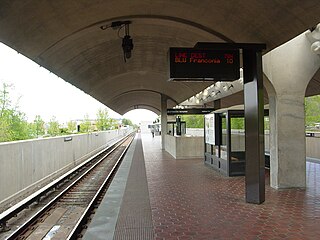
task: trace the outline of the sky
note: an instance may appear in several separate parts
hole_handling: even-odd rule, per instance
[[[83,119],[87,113],[90,119],[95,119],[98,109],[108,109],[110,117],[117,118],[127,118],[137,124],[142,121],[153,121],[158,115],[148,110],[141,109],[133,110],[122,116],[108,108],[104,105],[79,89],[68,83],[34,62],[1,43],[0,44],[0,78],[1,90],[3,83],[12,84],[9,95],[15,103],[19,106],[19,110],[25,113],[29,122],[33,121],[36,115],[40,115],[43,120],[47,122],[54,117],[61,123],[72,120]]]

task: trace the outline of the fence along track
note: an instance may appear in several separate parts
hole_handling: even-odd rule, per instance
[[[134,137],[131,135],[109,154],[95,164],[83,174],[79,177],[65,190],[51,201],[7,238],[8,239],[54,239],[74,239],[81,231],[81,225],[85,223],[86,219],[99,200],[106,187],[111,181],[122,158]]]

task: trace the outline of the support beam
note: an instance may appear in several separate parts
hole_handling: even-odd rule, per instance
[[[167,99],[168,99],[166,95],[162,94],[161,95],[161,135],[162,145],[161,149],[165,150],[165,136],[167,133]]]
[[[265,201],[265,181],[264,158],[264,124],[263,87],[262,64],[262,56],[261,52],[254,49],[243,49],[243,56],[244,78],[244,94],[245,116],[245,138],[246,160],[246,176],[245,180],[246,188],[246,202],[259,204]]]
[[[215,111],[216,110],[221,108],[221,99],[218,99],[213,102],[214,106]]]

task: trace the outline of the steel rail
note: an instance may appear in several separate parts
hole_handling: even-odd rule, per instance
[[[95,158],[102,154],[106,151],[108,151],[101,159],[94,164],[88,169],[79,177],[65,189],[55,197],[46,205],[37,212],[23,224],[10,235],[7,239],[14,239],[26,229],[34,220],[40,216],[47,210],[65,193],[79,181],[98,164],[102,161],[108,156],[123,142],[132,134],[130,134],[120,139],[107,148],[103,150],[91,157],[86,161],[75,168],[71,170],[55,181],[41,189],[33,194],[20,204],[19,203],[1,214],[4,215],[1,221],[4,219],[9,219],[13,217],[39,198],[40,195],[43,196],[43,192],[48,193],[50,188],[51,190],[58,185],[68,178],[77,171],[80,167],[84,167],[85,165],[89,163]]]
[[[82,227],[83,226],[84,226],[88,219],[88,217],[92,214],[92,210],[95,208],[96,204],[99,200],[100,196],[102,196],[104,191],[109,183],[113,180],[114,175],[116,174],[117,170],[121,163],[123,158],[131,144],[134,139],[133,137],[130,142],[123,151],[115,164],[108,175],[105,179],[93,198],[78,221],[73,229],[69,235],[68,234],[67,240],[70,240],[77,239],[79,234],[81,233]]]
[[[62,183],[77,171],[89,163],[94,159],[105,152],[108,151],[117,144],[122,141],[125,137],[123,137],[112,144],[105,149],[102,150],[97,153],[84,162],[80,164],[52,182],[37,191],[18,203],[8,209],[0,214],[0,226],[6,226],[6,222],[17,215],[20,212],[26,208],[26,207],[39,200],[39,198],[43,196],[54,189],[55,188],[60,184]]]

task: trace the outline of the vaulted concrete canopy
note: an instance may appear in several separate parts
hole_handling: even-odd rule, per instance
[[[119,0],[100,1],[96,0],[86,1],[74,1],[2,0],[0,4],[0,41],[15,49],[121,114],[135,108],[146,108],[158,113],[160,106],[160,94],[165,94],[170,100],[169,107],[181,102],[200,91],[209,85],[208,83],[187,83],[167,82],[167,52],[169,47],[193,47],[196,42],[201,41],[226,42],[261,42],[267,44],[268,51],[280,45],[319,22],[319,0],[300,1],[296,0],[288,1],[257,1],[253,0],[243,1],[189,1],[137,0],[133,1]],[[134,48],[131,58],[125,64],[121,47],[121,40],[118,35],[123,36],[123,32],[108,28],[102,31],[100,26],[109,25],[116,20],[131,20],[130,33],[134,41]],[[319,89],[319,71],[313,84],[317,86],[310,89]]]

